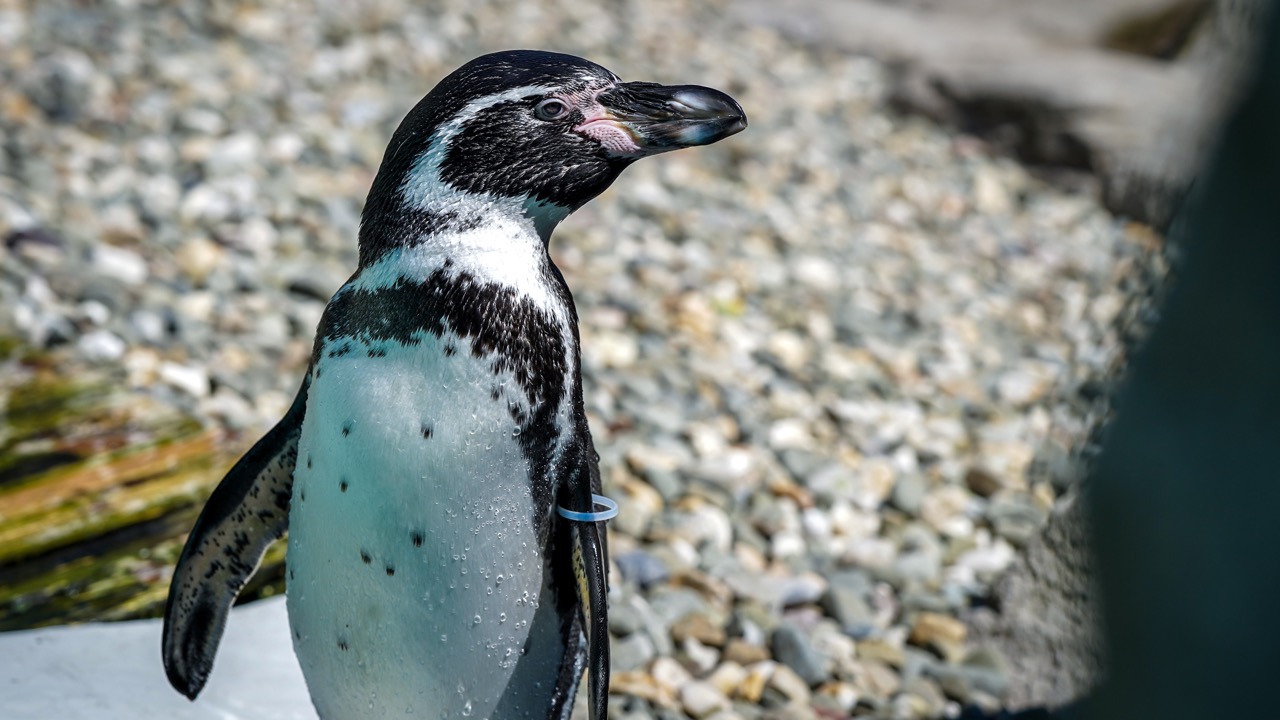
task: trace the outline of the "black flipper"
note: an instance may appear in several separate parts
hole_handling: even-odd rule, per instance
[[[175,689],[193,701],[208,678],[228,614],[238,594],[258,566],[269,544],[283,535],[287,529],[294,470],[310,378],[309,372],[287,414],[233,466],[211,495],[190,534],[177,565],[171,583],[162,632],[162,658],[169,681]]]
[[[598,523],[569,521],[571,527],[573,542],[573,565],[579,602],[582,613],[582,626],[586,635],[588,652],[587,670],[590,720],[606,720],[610,674],[610,639],[608,630],[607,583],[608,562],[605,523]],[[597,456],[592,445],[588,443],[586,469],[589,482],[581,483],[568,494],[575,500],[567,507],[582,512],[596,511],[590,494],[600,492],[600,479]]]

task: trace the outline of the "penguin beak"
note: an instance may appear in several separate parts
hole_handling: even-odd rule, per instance
[[[711,88],[691,85],[669,86],[643,82],[619,83],[596,96],[596,106],[575,130],[600,142],[607,154],[620,158],[637,158],[687,147],[711,144],[744,130],[748,125],[745,113],[739,104],[727,94]]]

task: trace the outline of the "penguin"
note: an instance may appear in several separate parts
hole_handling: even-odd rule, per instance
[[[234,465],[210,497],[187,540],[171,584],[162,633],[163,664],[172,686],[193,701],[209,676],[231,605],[272,541],[288,532],[286,601],[293,642],[314,706],[322,720],[432,718],[567,719],[582,675],[588,675],[589,717],[605,719],[609,676],[606,534],[594,511],[601,477],[584,410],[576,309],[566,283],[547,251],[556,224],[605,190],[630,163],[649,155],[718,141],[747,128],[745,112],[729,95],[701,86],[626,82],[600,65],[571,55],[518,49],[478,57],[447,76],[409,112],[391,139],[360,218],[358,268],[332,298],[320,321],[308,370],[286,416]]]

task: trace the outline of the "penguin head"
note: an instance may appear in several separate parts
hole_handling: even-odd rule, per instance
[[[522,208],[541,227],[554,224],[605,190],[629,164],[642,157],[679,148],[709,144],[745,129],[748,122],[740,105],[721,91],[693,85],[669,86],[643,82],[624,82],[604,67],[574,56],[549,52],[519,50],[494,53],[474,59],[446,77],[412,109],[392,137],[367,202],[362,223],[362,246],[365,240],[365,226],[399,211],[451,212],[470,203]]]

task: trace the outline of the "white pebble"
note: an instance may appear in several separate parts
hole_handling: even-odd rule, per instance
[[[99,244],[94,246],[91,254],[91,258],[94,268],[103,275],[114,278],[127,285],[134,286],[142,284],[148,278],[148,268],[145,259],[137,253],[126,249],[104,244]]]
[[[122,357],[127,347],[125,341],[110,331],[99,329],[87,333],[81,336],[77,342],[78,349],[90,360],[103,361],[114,361]]]
[[[207,371],[202,367],[191,365],[184,365],[169,361],[161,362],[159,370],[160,379],[166,383],[194,397],[202,398],[210,394],[210,382]]]

